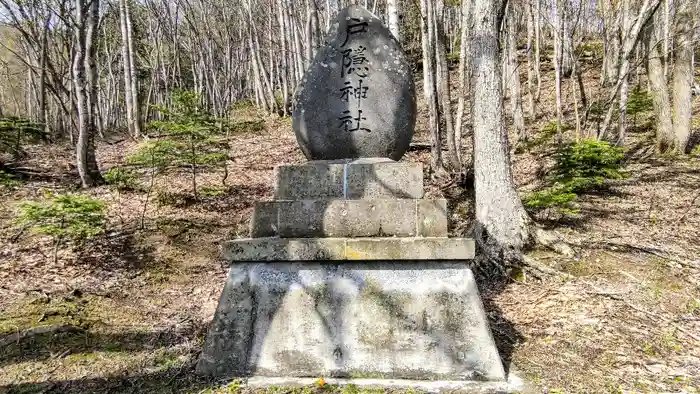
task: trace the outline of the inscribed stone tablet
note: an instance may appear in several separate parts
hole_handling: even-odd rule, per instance
[[[320,48],[296,93],[293,115],[293,128],[302,150],[309,160],[326,160],[369,157],[387,157],[398,161],[409,148],[416,119],[416,99],[411,67],[398,42],[377,17],[362,6],[351,6],[341,11],[332,24],[325,45]]]

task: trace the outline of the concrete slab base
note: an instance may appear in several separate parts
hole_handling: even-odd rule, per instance
[[[503,382],[450,381],[446,380],[429,381],[417,380],[385,379],[350,379],[324,378],[326,384],[337,386],[353,385],[359,388],[372,389],[405,390],[411,389],[429,393],[454,393],[477,394],[536,393],[527,382],[514,374],[510,374],[508,380]],[[242,385],[251,388],[282,387],[306,387],[318,384],[318,378],[284,378],[256,376],[242,380]]]
[[[505,381],[506,376],[494,342],[472,272],[466,262],[434,261],[378,262],[286,262],[233,264],[197,367],[198,373],[222,377],[259,376],[300,378],[311,377],[479,381]]]

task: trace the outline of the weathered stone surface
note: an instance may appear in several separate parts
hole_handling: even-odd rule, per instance
[[[343,260],[366,261],[391,260],[403,261],[414,260],[448,260],[457,261],[473,259],[475,254],[475,245],[473,239],[460,238],[253,238],[251,239],[239,239],[225,242],[223,246],[223,259],[232,263],[243,262],[309,261],[338,261]]]
[[[292,165],[280,166],[275,169],[275,200],[347,199],[380,199],[387,198],[410,199],[421,199],[424,194],[423,174],[422,165],[418,163],[400,163],[384,160],[367,159],[348,161],[321,161],[311,162],[301,165]]]
[[[382,199],[378,200],[309,200],[264,202],[256,203],[251,224],[251,238],[279,236],[287,238],[320,237],[370,237],[385,236],[408,237],[447,237],[446,200]]]
[[[223,259],[232,262],[277,261],[316,261],[323,260],[336,261],[345,259],[346,239],[340,238],[299,238],[295,239],[283,238],[256,238],[252,239],[242,239],[225,242],[223,246]]]
[[[344,188],[345,164],[329,164],[320,162],[318,163],[309,163],[302,165],[291,165],[279,166],[275,168],[275,199],[282,200],[319,199],[328,198],[343,198],[344,194]]]
[[[447,201],[444,199],[439,199],[437,200],[416,200],[417,206],[416,212],[417,214],[417,232],[419,236],[434,237],[446,237],[448,234],[448,224]]]
[[[474,243],[472,239],[454,238],[360,238],[360,239],[347,239],[345,254],[347,260],[459,260],[472,259],[474,255]]]
[[[272,237],[278,235],[279,232],[278,227],[278,222],[279,206],[274,202],[256,202],[250,224],[250,236],[254,238],[259,237]]]
[[[416,119],[416,100],[411,67],[398,42],[376,16],[361,6],[350,6],[340,12],[331,25],[326,44],[320,48],[297,91],[293,114],[293,127],[300,147],[309,160],[322,160],[367,157],[387,157],[398,161],[408,149],[412,137]]]
[[[423,197],[423,174],[422,165],[413,163],[391,163],[363,164],[359,163],[347,165],[345,184],[347,199],[375,199],[379,198],[418,199]]]
[[[295,263],[241,264],[232,268],[197,368],[199,373],[224,377],[239,377],[253,375],[279,377],[330,377],[441,380],[478,380],[503,381],[505,376],[499,355],[492,339],[473,275],[466,263],[430,262],[321,263]]]

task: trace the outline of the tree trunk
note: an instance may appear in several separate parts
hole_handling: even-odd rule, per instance
[[[676,22],[676,42],[674,54],[673,91],[674,95],[673,106],[674,146],[676,153],[685,155],[690,136],[692,124],[692,108],[693,66],[693,45],[694,27],[693,23],[694,7],[694,0],[682,0],[677,3]]]
[[[651,25],[648,28],[645,34],[648,58],[648,67],[649,81],[654,100],[654,106],[656,117],[656,148],[658,153],[662,153],[673,146],[674,137],[671,107],[666,79],[664,75],[664,67],[659,49],[661,41],[659,39],[663,34],[661,31],[659,22],[663,20],[657,12],[656,16],[650,20]]]
[[[535,38],[534,48],[535,50],[535,64],[534,66],[536,74],[536,87],[535,102],[539,102],[541,94],[541,87],[542,83],[541,74],[541,55],[540,51],[541,41],[541,25],[540,27],[541,0],[531,0],[535,2],[534,28]]]
[[[306,51],[305,68],[309,68],[308,67],[314,56],[313,33],[313,27],[312,16],[313,12],[312,8],[309,3],[307,10],[307,19],[305,27],[306,31]]]
[[[537,63],[535,60],[534,48],[534,18],[532,2],[531,1],[526,5],[527,33],[527,73],[528,77],[527,82],[528,92],[528,112],[529,118],[534,120],[536,115],[535,98],[535,67]]]
[[[85,60],[85,66],[87,70],[87,91],[88,105],[90,118],[89,122],[91,127],[93,127],[93,135],[101,129],[98,127],[99,113],[98,99],[97,95],[99,82],[98,77],[97,64],[96,64],[98,37],[99,7],[99,0],[91,0],[87,27],[86,36],[86,40],[87,56]]]
[[[138,95],[138,82],[135,62],[133,32],[129,0],[123,0],[124,2],[127,41],[128,45],[128,65],[130,76],[130,81],[131,85],[130,89],[132,105],[133,123],[134,136],[137,138],[141,136],[142,132],[140,109]]]
[[[468,77],[470,68],[469,59],[471,40],[470,35],[472,19],[471,18],[472,4],[469,0],[462,2],[462,11],[460,47],[459,79],[460,85],[457,114],[456,115],[455,140],[457,147],[457,152],[460,163],[462,162],[461,147],[461,143],[464,127],[463,122],[466,98],[468,93],[469,85]]]
[[[474,173],[476,220],[475,237],[481,251],[491,260],[504,261],[520,260],[520,253],[528,239],[529,219],[514,186],[511,172],[507,132],[504,126],[501,78],[500,73],[499,28],[502,16],[503,0],[475,0],[474,4],[473,17],[474,22],[471,47],[472,67],[471,74],[472,94],[471,103],[474,122]]]
[[[601,74],[601,85],[607,86],[618,79],[618,71],[620,52],[620,13],[617,9],[617,6],[610,2],[605,0],[600,0],[599,6],[603,15],[603,29],[604,51],[603,67]]]
[[[126,19],[125,0],[118,0],[121,32],[122,38],[122,47],[121,45],[123,73],[125,90],[125,105],[127,113],[127,123],[129,132],[136,137],[136,131],[134,127],[134,119],[132,103],[131,85],[131,75],[129,65],[129,51]]]
[[[668,75],[670,60],[671,59],[670,52],[670,0],[664,0],[664,14],[663,18],[664,22],[663,31],[663,55],[664,77],[668,79]]]
[[[398,41],[401,41],[399,25],[399,0],[386,0],[386,13],[388,16],[388,25],[389,29],[394,36]]]
[[[312,35],[312,39],[311,43],[313,48],[311,60],[315,57],[318,48],[320,47],[321,33],[319,25],[319,19],[318,8],[315,0],[309,0],[310,5],[311,9]]]
[[[47,75],[48,45],[48,37],[51,20],[51,12],[47,12],[45,23],[43,27],[42,36],[40,64],[40,78],[38,110],[38,123],[40,123],[43,130],[48,136],[49,128],[46,115],[47,115],[47,96],[46,87],[47,83],[46,79]]]
[[[623,145],[627,123],[627,107],[629,95],[629,73],[630,69],[629,60],[625,62],[624,68],[620,69],[621,86],[620,90],[618,120],[618,128],[617,145]],[[622,27],[622,32],[621,41],[624,42],[628,39],[627,35],[630,34],[631,24],[631,17],[630,0],[623,0],[621,13]]]
[[[95,158],[94,135],[95,131],[93,114],[91,112],[88,95],[88,88],[86,78],[86,70],[91,61],[90,57],[95,52],[90,48],[91,44],[86,32],[96,29],[98,16],[94,6],[99,7],[99,0],[93,0],[89,15],[85,15],[86,7],[85,0],[76,0],[74,28],[75,40],[75,49],[73,63],[73,82],[77,105],[78,125],[79,125],[76,155],[77,166],[83,187],[91,187],[102,183],[102,178],[99,172]]]
[[[288,52],[287,35],[283,32],[287,31],[284,14],[284,6],[282,0],[278,0],[278,16],[281,33],[279,38],[281,45],[281,51],[282,69],[280,73],[281,75],[282,90],[283,100],[282,99],[283,107],[283,116],[287,116],[289,107],[289,76],[290,76],[288,60]]]
[[[610,106],[604,120],[598,136],[601,139],[605,139],[607,135],[614,114],[615,106],[613,104],[625,81],[623,80],[628,76],[630,69],[630,55],[635,48],[639,39],[642,28],[646,25],[651,16],[655,13],[660,3],[660,0],[644,0],[644,2],[640,7],[634,18],[634,23],[630,26],[629,31],[624,34],[625,38],[620,49],[619,65],[617,75],[617,82],[613,88],[609,100]]]
[[[429,115],[429,120],[428,127],[431,138],[431,165],[434,171],[440,171],[443,167],[441,151],[442,147],[439,129],[438,107],[435,80],[435,61],[434,63],[435,52],[433,48],[433,26],[431,14],[432,14],[432,0],[421,0],[421,37],[423,56],[424,93]]]
[[[457,150],[456,138],[454,128],[452,108],[450,94],[450,89],[449,70],[447,64],[445,43],[444,18],[444,13],[445,7],[444,0],[435,0],[435,7],[433,10],[433,25],[435,33],[435,40],[436,78],[436,82],[440,111],[439,116],[441,120],[439,124],[444,123],[449,156],[447,160],[451,169],[458,172],[462,168]]]
[[[556,113],[557,113],[556,126],[557,133],[556,135],[557,143],[561,143],[562,139],[563,108],[562,97],[562,76],[563,72],[562,67],[564,53],[562,40],[563,41],[564,36],[563,27],[563,0],[557,0],[555,5],[556,9],[555,15],[554,34],[555,60],[554,59],[555,79]]]
[[[517,54],[517,25],[518,16],[514,6],[510,4],[506,23],[507,27],[508,57],[508,71],[511,75],[509,76],[510,84],[510,98],[511,110],[514,126],[518,140],[526,140],[524,118],[523,113],[521,91],[521,85]]]

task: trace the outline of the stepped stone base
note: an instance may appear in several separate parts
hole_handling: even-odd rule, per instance
[[[473,275],[467,263],[439,261],[336,263],[290,262],[238,264],[232,267],[200,360],[197,367],[199,373],[223,377],[263,376],[282,377],[333,377],[399,379],[505,381],[505,374],[496,348],[490,333]]]
[[[275,200],[354,199],[419,199],[423,197],[423,173],[421,165],[409,163],[400,163],[385,159],[361,159],[342,161],[319,161],[298,165],[279,166],[275,170],[276,183],[275,188]]]
[[[401,237],[447,237],[447,200],[382,199],[380,200],[314,200],[262,202],[256,203],[251,224],[251,237],[366,237],[392,236]]]
[[[474,258],[475,245],[473,239],[455,238],[301,238],[297,239],[281,238],[254,238],[250,239],[241,239],[225,242],[222,248],[224,259],[230,262],[255,262],[304,261],[338,261],[345,260],[349,261],[406,260],[470,260]]]
[[[491,334],[474,278],[467,262],[475,257],[475,245],[472,239],[448,238],[448,217],[446,200],[423,200],[423,172],[420,164],[396,163],[385,158],[315,162],[276,168],[275,201],[256,203],[251,222],[251,238],[231,240],[223,243],[223,258],[230,263],[229,275],[197,366],[197,373],[226,378],[261,377],[288,379],[331,377],[356,382],[374,382],[389,388],[396,379],[471,392],[483,392],[506,385],[504,370]]]

